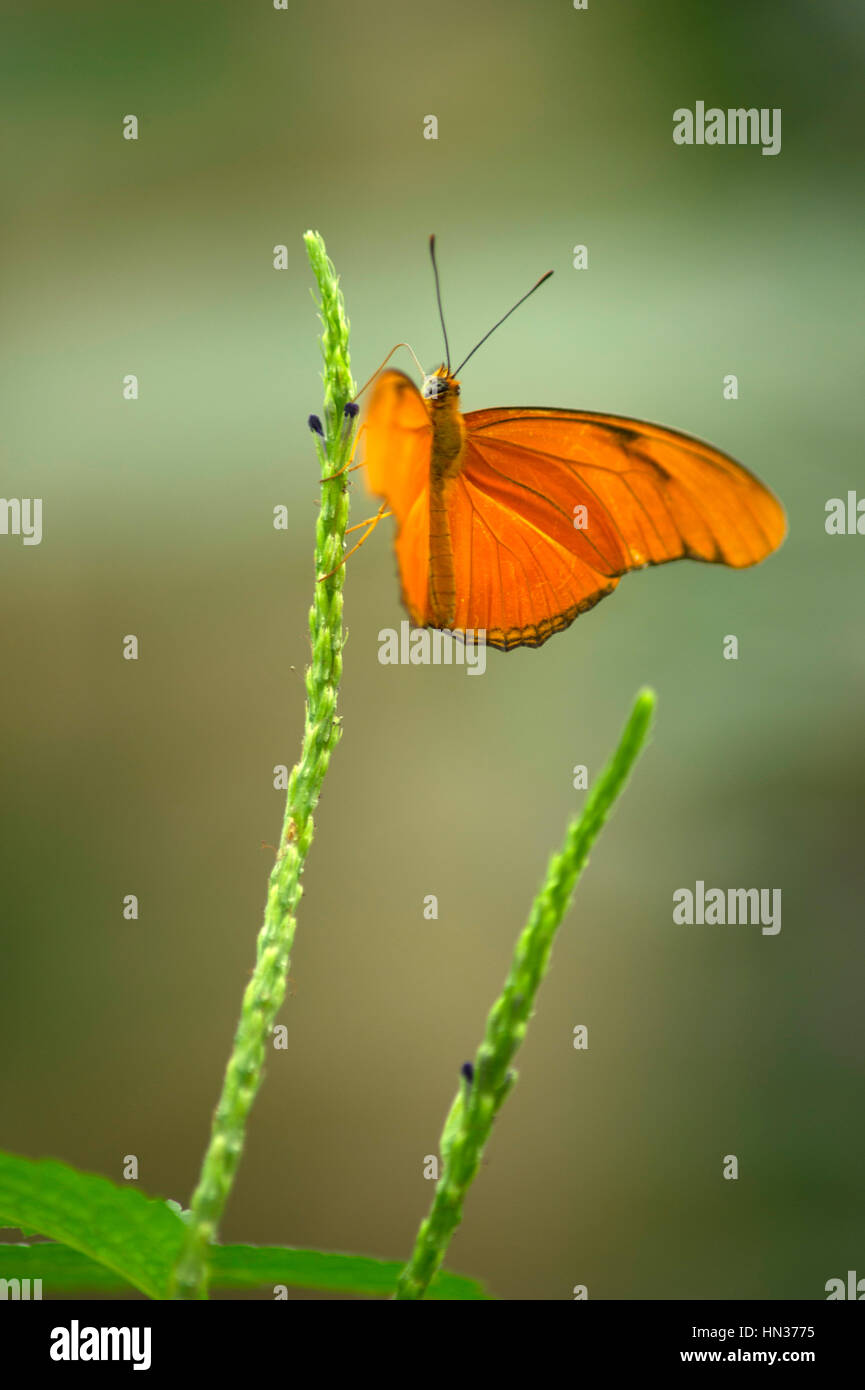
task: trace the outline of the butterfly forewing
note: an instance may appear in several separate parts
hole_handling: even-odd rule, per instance
[[[368,484],[375,494],[385,497],[397,523],[396,547],[404,603],[415,623],[421,627],[428,622],[429,511],[429,481],[432,429],[424,402],[413,381],[400,371],[387,370],[376,379],[364,421],[363,449]]]
[[[539,472],[544,477],[548,499],[563,512],[584,501],[576,492],[588,487],[597,501],[587,507],[586,533],[605,536],[611,523],[618,533],[626,561],[618,572],[686,557],[741,567],[758,563],[781,543],[787,527],[782,507],[768,489],[741,465],[703,441],[656,425],[620,417],[583,412],[506,408],[475,412],[465,417],[473,452],[519,485],[526,476],[532,488]]]
[[[387,370],[376,379],[364,421],[364,458],[369,486],[373,492],[386,498],[399,524],[406,520],[419,495],[429,487],[429,471],[432,437],[432,426],[422,398],[413,381],[400,371]]]

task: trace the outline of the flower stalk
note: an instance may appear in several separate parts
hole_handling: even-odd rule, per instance
[[[215,1241],[244,1146],[247,1119],[263,1077],[265,1056],[273,1025],[284,998],[302,886],[301,877],[314,832],[313,816],[331,758],[341,733],[337,707],[344,641],[343,620],[344,542],[349,506],[345,475],[337,476],[349,461],[356,413],[348,408],[355,393],[349,357],[349,326],[337,277],[319,233],[307,232],[303,239],[319,290],[324,393],[323,419],[309,417],[321,471],[321,503],[315,538],[315,589],[309,620],[312,655],[306,674],[305,724],[300,756],[290,775],[283,825],[269,884],[254,970],[245,991],[236,1032],[199,1179],[187,1215],[187,1238],[175,1269],[173,1296],[182,1300],[207,1298],[207,1248]]]
[[[444,1259],[448,1245],[461,1220],[467,1192],[478,1170],[496,1116],[517,1078],[510,1065],[523,1041],[550,958],[555,935],[571,903],[573,892],[594,844],[648,738],[655,704],[655,694],[646,688],[638,694],[617,749],[590,792],[581,815],[571,821],[561,850],[550,859],[544,883],[533,904],[528,922],[516,944],[509,974],[501,995],[488,1015],[485,1034],[473,1064],[463,1066],[460,1087],[444,1125],[440,1146],[443,1168],[429,1213],[420,1226],[413,1254],[400,1276],[395,1297],[401,1301],[421,1299]]]

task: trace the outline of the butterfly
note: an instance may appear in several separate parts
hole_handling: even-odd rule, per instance
[[[363,424],[365,473],[370,491],[383,499],[397,523],[396,548],[404,604],[415,625],[471,634],[495,648],[538,647],[614,591],[624,573],[684,558],[742,568],[757,564],[780,545],[786,533],[786,518],[780,502],[751,472],[710,444],[663,426],[600,412],[530,407],[498,407],[461,414],[459,371],[490,334],[553,273],[548,272],[508,311],[453,372],[443,316],[446,361],[418,385],[405,373],[388,367],[375,377]],[[441,300],[433,237],[430,242],[440,315]]]

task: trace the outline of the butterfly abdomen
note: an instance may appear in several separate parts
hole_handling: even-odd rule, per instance
[[[429,576],[428,593],[431,625],[445,628],[453,625],[456,603],[456,587],[452,539],[448,512],[449,496],[454,480],[460,472],[466,432],[463,418],[458,407],[458,385],[451,377],[444,377],[438,396],[426,402],[433,430],[430,463],[429,541]]]
[[[431,625],[438,627],[448,627],[453,623],[456,603],[456,587],[452,541],[448,514],[447,487],[443,481],[432,481],[429,508],[429,580],[428,591]]]

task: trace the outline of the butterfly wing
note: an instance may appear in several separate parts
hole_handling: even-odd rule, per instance
[[[457,585],[456,630],[485,629],[488,643],[506,650],[519,645],[538,646],[612,591],[627,571],[686,557],[736,567],[755,565],[780,544],[786,531],[784,512],[776,498],[744,467],[706,443],[661,426],[595,413],[506,407],[467,414],[467,436],[461,471],[450,494],[449,511]]]
[[[429,616],[428,587],[429,551],[429,482],[432,428],[423,398],[412,380],[400,371],[386,370],[376,379],[364,420],[364,458],[368,485],[373,493],[385,498],[397,524],[396,548],[405,605],[416,625],[425,626]]]

